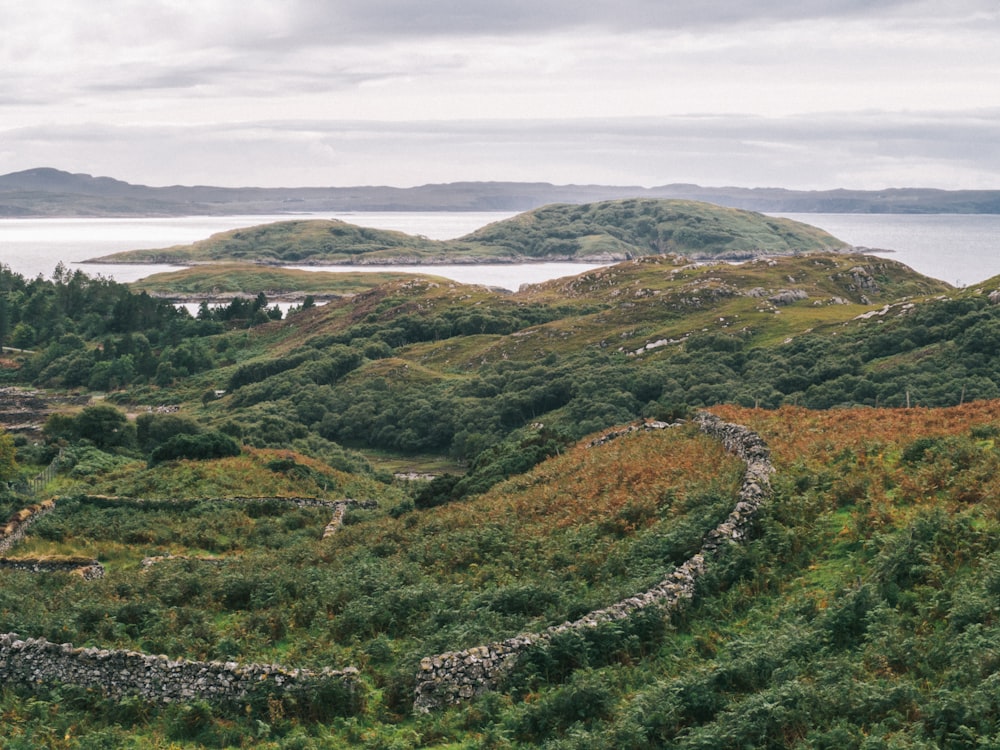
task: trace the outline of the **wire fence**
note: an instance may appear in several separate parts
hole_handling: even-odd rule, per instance
[[[34,477],[29,479],[23,479],[19,481],[10,483],[10,489],[15,493],[31,497],[36,497],[44,488],[48,483],[54,479],[58,471],[59,461],[62,457],[64,450],[60,449],[59,453],[50,463],[47,467]]]

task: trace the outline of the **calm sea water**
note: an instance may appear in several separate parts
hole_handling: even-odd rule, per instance
[[[852,245],[893,250],[894,253],[874,253],[902,262],[922,274],[942,280],[955,286],[971,285],[1000,274],[1000,215],[985,214],[967,215],[943,214],[919,215],[885,214],[781,214],[821,228]]]
[[[165,247],[189,243],[228,229],[293,218],[287,215],[134,219],[0,219],[0,262],[25,276],[50,276],[59,262],[92,275],[100,274],[126,283],[171,268],[163,265],[86,265],[83,260],[124,250]],[[925,274],[958,286],[972,284],[1000,274],[1000,215],[940,215],[782,214],[822,228],[853,245],[896,251],[886,255]],[[338,218],[355,224],[422,235],[434,239],[452,239],[489,223],[513,216],[512,212],[358,212],[306,214],[297,218]],[[543,263],[509,265],[397,266],[392,269],[431,273],[465,283],[475,283],[516,289],[522,284],[573,275],[594,268],[594,264]],[[338,266],[322,270],[355,271],[359,268]]]

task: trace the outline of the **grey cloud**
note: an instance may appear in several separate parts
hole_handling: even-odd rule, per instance
[[[92,126],[33,128],[0,133],[6,151],[0,161],[0,173],[39,165],[38,161],[25,161],[27,154],[45,154],[45,161],[65,169],[101,174],[148,184],[309,185],[389,184],[398,186],[467,180],[501,180],[654,185],[674,182],[815,189],[840,187],[877,189],[890,186],[969,187],[1000,188],[1000,149],[994,136],[1000,126],[1000,109],[943,116],[933,113],[847,113],[776,119],[741,116],[588,120],[411,122],[325,121],[263,121],[211,127],[132,127]]]
[[[587,26],[621,31],[630,30],[701,28],[748,23],[827,18],[871,18],[887,11],[911,10],[921,15],[926,12],[925,4],[917,0],[759,0],[751,4],[741,0],[619,0],[615,2],[556,0],[541,2],[537,0],[437,0],[432,3],[414,3],[409,0],[347,0],[321,5],[302,0],[295,6],[293,27],[314,41],[339,39],[351,35],[381,36],[482,35],[547,32]],[[993,8],[987,0],[971,0],[986,9]]]

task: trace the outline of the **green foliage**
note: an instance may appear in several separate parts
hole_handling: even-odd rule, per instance
[[[581,205],[554,204],[482,228],[461,239],[507,249],[529,257],[577,257],[609,251],[627,257],[671,252],[699,256],[737,255],[747,257],[763,253],[781,254],[800,251],[830,250],[842,246],[840,241],[812,227],[788,220],[769,218],[749,212],[722,208],[692,201],[629,199]]]
[[[136,428],[121,411],[108,404],[100,404],[86,407],[76,415],[53,414],[46,422],[44,433],[49,441],[64,440],[72,442],[86,440],[101,450],[116,449],[128,449],[136,446]]]
[[[137,445],[140,451],[148,453],[174,436],[182,434],[191,435],[196,435],[202,432],[202,427],[192,418],[174,414],[165,414],[150,412],[138,416],[135,421]]]
[[[886,261],[816,255],[735,266],[687,267],[667,258],[648,258],[510,294],[421,280],[392,283],[252,331],[224,329],[269,317],[263,294],[196,320],[143,295],[62,271],[50,282],[3,275],[8,332],[30,325],[35,354],[16,355],[23,368],[3,370],[4,381],[114,390],[107,400],[128,405],[183,403],[183,415],[142,414],[132,426],[108,403],[50,417],[44,430],[52,445],[69,444],[59,465],[64,486],[141,497],[303,496],[378,499],[379,509],[352,510],[337,533],[322,540],[330,509],[217,501],[125,502],[70,496],[34,525],[18,554],[100,558],[109,572],[101,581],[0,570],[0,629],[85,645],[114,646],[194,658],[270,661],[304,666],[359,665],[363,689],[354,698],[322,685],[313,695],[279,696],[263,690],[242,707],[113,705],[74,692],[0,695],[6,742],[13,747],[128,743],[289,746],[465,745],[575,747],[975,747],[998,742],[1000,519],[1000,416],[984,399],[1000,395],[999,312],[986,287],[955,293]],[[734,421],[755,423],[775,450],[775,492],[750,544],[727,547],[710,564],[691,607],[667,621],[655,611],[554,638],[550,648],[527,652],[500,695],[427,718],[407,715],[420,657],[543,629],[648,588],[695,551],[731,508],[739,466],[683,428],[626,436],[594,449],[575,446],[574,440],[641,417],[685,418],[694,408],[726,402],[760,407],[811,406],[831,411],[741,409]],[[743,252],[713,220],[658,216],[640,201],[601,207],[560,207],[547,215],[558,232],[512,225],[489,230],[536,253],[618,250],[639,238],[661,253],[675,244]],[[374,448],[402,463],[413,452],[449,456],[469,469],[411,491],[376,479],[360,451]],[[18,461],[43,467],[54,454],[23,444]],[[903,406],[966,405],[954,411],[895,408],[840,410],[840,405]],[[885,311],[864,318],[858,280]],[[8,518],[25,505],[5,493],[0,508]],[[151,469],[127,456],[152,453]]]
[[[13,436],[3,430],[0,434],[0,482],[6,482],[12,479],[16,476],[18,471],[17,460],[18,451]]]
[[[239,455],[241,451],[239,444],[232,438],[218,431],[209,431],[196,434],[175,434],[157,447],[150,454],[149,463],[151,467],[164,462],[181,459],[202,460],[207,460]]]
[[[501,481],[514,475],[523,473],[550,457],[557,454],[572,442],[568,435],[544,428],[531,431],[522,436],[514,436],[503,443],[489,448],[479,453],[467,475],[459,477],[447,473],[435,478],[417,491],[413,501],[417,508],[429,508],[469,496],[483,493]]]

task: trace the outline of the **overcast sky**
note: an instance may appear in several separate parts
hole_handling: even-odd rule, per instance
[[[285,186],[410,185],[467,180],[507,180],[654,186],[673,182],[814,189],[908,186],[1000,189],[1000,0],[313,0],[0,0],[0,174],[45,165],[151,185],[188,184]]]

